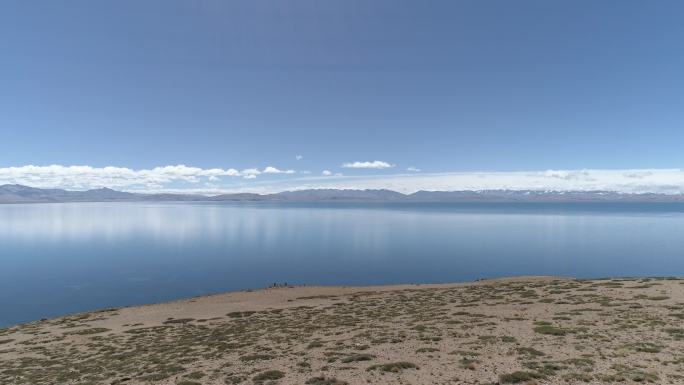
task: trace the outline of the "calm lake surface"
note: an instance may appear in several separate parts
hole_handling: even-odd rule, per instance
[[[155,302],[225,291],[264,287],[274,283],[341,285],[452,282],[513,275],[559,275],[580,277],[684,275],[684,204],[399,204],[190,203],[71,203],[57,204],[0,205],[0,326],[81,311]]]

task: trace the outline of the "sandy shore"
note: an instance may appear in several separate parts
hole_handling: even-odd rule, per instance
[[[249,384],[478,384],[521,383],[538,384],[633,383],[684,384],[684,279],[622,279],[582,281],[550,277],[523,277],[462,284],[361,287],[310,287],[276,288],[223,294],[152,305],[92,312],[0,329],[0,384],[172,384],[176,385]]]

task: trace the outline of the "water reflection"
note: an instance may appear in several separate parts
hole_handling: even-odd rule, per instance
[[[585,277],[628,275],[681,275],[684,271],[684,217],[680,207],[626,206],[620,209],[591,206],[516,206],[319,204],[315,205],[271,204],[84,203],[76,204],[0,205],[0,310],[0,325],[87,309],[153,302],[193,295],[262,286],[281,281],[312,284],[370,284],[461,281],[484,277],[527,274],[566,275]]]

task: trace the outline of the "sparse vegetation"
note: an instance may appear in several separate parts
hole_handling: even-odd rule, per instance
[[[555,326],[549,325],[539,325],[534,328],[534,331],[541,334],[551,335],[558,336],[563,336],[567,334],[566,330]]]
[[[305,383],[307,385],[348,385],[347,381],[342,381],[335,378],[331,378],[320,376],[322,377],[316,377],[308,379]]]
[[[368,361],[372,360],[376,357],[370,354],[355,354],[350,356],[346,357],[341,360],[342,363],[348,363],[364,361]]]
[[[541,374],[533,372],[521,371],[516,371],[516,372],[500,375],[499,379],[502,384],[515,384],[541,378],[543,377]]]
[[[401,361],[403,362],[385,363],[387,364],[374,365],[368,368],[368,370],[379,370],[385,372],[399,372],[404,369],[418,369],[417,365],[409,362]]]
[[[284,377],[285,373],[281,371],[277,370],[269,370],[261,373],[253,377],[253,381],[257,384],[259,384],[263,383],[267,381],[272,381],[280,379]]]
[[[219,308],[197,320],[169,312],[152,321],[137,318],[133,309],[114,309],[41,321],[0,330],[0,383],[16,385],[72,384],[77,385],[179,385],[296,383],[310,385],[346,385],[351,377],[374,383],[448,383],[457,377],[462,383],[541,384],[613,383],[681,383],[684,379],[684,330],[681,325],[684,303],[680,293],[684,280],[560,280],[549,279],[438,287],[413,286],[398,290],[350,290],[351,294],[319,295],[294,294],[278,307],[246,312],[234,307]],[[494,371],[499,362],[513,362],[513,369]],[[117,324],[118,314],[125,316],[126,321]],[[298,291],[285,287],[272,290]]]

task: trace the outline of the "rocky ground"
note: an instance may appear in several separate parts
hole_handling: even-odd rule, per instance
[[[237,292],[154,305],[91,312],[0,329],[0,385],[77,384],[159,384],[188,385],[237,384],[510,384],[639,383],[684,384],[684,280],[668,278],[652,279],[577,280],[558,278],[530,277],[444,285],[413,285],[352,288],[330,287],[282,287],[249,292]]]

